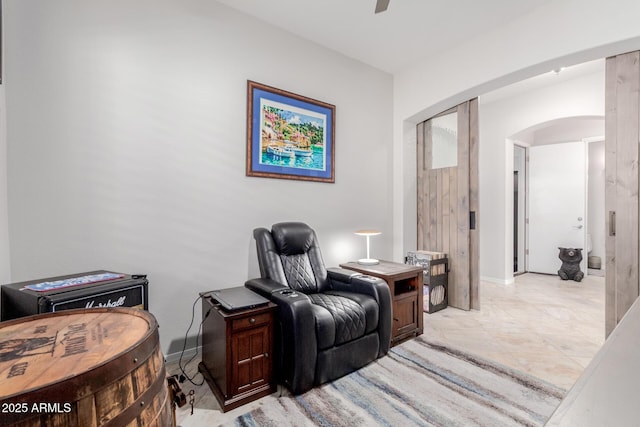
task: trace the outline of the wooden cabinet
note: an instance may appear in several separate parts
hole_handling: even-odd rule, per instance
[[[271,393],[276,390],[273,372],[273,334],[276,305],[272,303],[261,307],[231,312],[225,310],[209,297],[203,297],[202,302],[202,315],[204,319],[202,329],[202,361],[199,365],[199,369],[219,402],[223,412],[237,407]]]
[[[386,281],[390,288],[392,300],[392,321],[391,346],[395,345],[406,338],[423,334],[423,267],[381,260],[378,265],[363,265],[353,262],[341,264],[340,267],[356,271],[368,275],[381,278]]]
[[[392,344],[396,341],[398,341],[408,336],[416,334],[418,327],[418,313],[417,300],[415,292],[407,292],[397,295],[393,299],[393,312],[392,316],[394,324],[392,335]]]

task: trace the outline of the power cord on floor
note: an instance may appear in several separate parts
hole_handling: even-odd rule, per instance
[[[194,302],[192,308],[192,317],[184,338],[183,348],[179,358],[178,365],[182,373],[179,377],[179,382],[182,383],[187,380],[195,386],[201,386],[205,383],[204,376],[198,384],[194,380],[198,374],[202,375],[199,371],[191,377],[187,372],[187,367],[197,357],[199,344],[203,323],[210,313],[211,309],[208,310],[200,323],[196,337],[195,352],[191,358],[183,364],[183,359],[186,348],[189,331],[193,325],[195,317],[195,309],[196,305],[203,296],[199,296]]]

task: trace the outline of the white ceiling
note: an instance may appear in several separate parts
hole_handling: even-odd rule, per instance
[[[550,0],[391,0],[387,11],[379,14],[374,14],[376,0],[217,0],[221,3],[348,56],[390,73],[398,72],[440,51],[451,48],[477,35],[492,29],[531,11]]]
[[[595,60],[556,70],[550,70],[545,73],[498,89],[480,96],[478,101],[482,104],[487,104],[496,101],[515,96],[544,87],[554,85],[590,74],[601,73],[604,80],[605,64],[605,59]]]
[[[452,48],[468,39],[493,29],[532,11],[551,0],[391,0],[387,11],[379,14],[374,13],[376,0],[218,0],[218,2],[372,66],[390,73],[399,72],[441,51]],[[568,67],[558,74],[550,72],[481,95],[478,100],[485,104],[591,73],[604,73],[604,59]]]

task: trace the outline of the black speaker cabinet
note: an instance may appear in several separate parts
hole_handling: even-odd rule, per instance
[[[95,271],[2,285],[0,289],[1,306],[0,319],[3,321],[36,314],[80,308],[109,307],[133,307],[148,310],[148,281],[145,275],[131,275],[100,270]],[[82,282],[93,281],[90,283]]]

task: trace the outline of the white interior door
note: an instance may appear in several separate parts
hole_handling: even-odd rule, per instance
[[[587,253],[585,244],[586,232],[586,156],[584,141],[529,147],[529,271],[541,273],[556,274],[562,264],[558,257],[560,247],[583,248],[582,270],[586,273]]]

